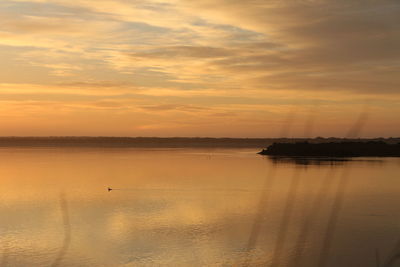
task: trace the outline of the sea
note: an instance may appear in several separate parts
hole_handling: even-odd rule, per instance
[[[347,159],[313,158],[274,158],[257,154],[258,149],[164,148],[0,148],[0,267],[85,266],[123,267],[134,266],[218,266],[355,267],[400,266],[400,158],[351,158]]]

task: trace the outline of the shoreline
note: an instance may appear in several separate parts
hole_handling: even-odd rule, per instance
[[[350,142],[347,141],[343,142],[317,143],[302,142],[292,143],[275,143],[271,145],[266,149],[264,149],[258,153],[262,155],[275,156],[298,157],[317,157],[322,159],[325,158],[339,158],[362,157],[400,157],[400,143],[395,144],[391,144],[380,141],[356,142]]]
[[[316,144],[350,142],[362,143],[371,142],[381,142],[389,144],[395,144],[400,143],[400,138],[365,138],[361,139],[327,138],[235,138],[216,138],[194,137],[173,137],[169,138],[149,137],[81,137],[67,136],[65,137],[0,137],[0,147],[18,147],[22,148],[37,147],[41,148],[52,147],[63,147],[106,148],[197,148],[249,148],[262,149],[276,143],[292,144],[302,142],[307,142],[311,144]]]

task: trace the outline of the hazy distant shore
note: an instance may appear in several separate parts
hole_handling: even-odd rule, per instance
[[[359,139],[327,138],[314,138],[310,139],[302,138],[205,138],[201,137],[197,138],[183,137],[164,138],[150,137],[0,137],[0,147],[88,147],[111,148],[180,148],[189,147],[193,148],[197,147],[202,148],[265,148],[270,145],[277,142],[282,143],[289,143],[305,141],[315,143],[319,143],[349,141],[363,142],[370,141],[382,141],[391,144],[400,143],[400,137],[396,138],[381,138]]]

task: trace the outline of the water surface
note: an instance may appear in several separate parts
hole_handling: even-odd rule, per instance
[[[0,266],[222,266],[267,266],[273,262],[279,266],[317,266],[321,257],[325,258],[326,266],[376,266],[377,254],[381,263],[390,256],[400,237],[400,158],[359,158],[353,161],[275,160],[257,154],[255,149],[49,149],[20,149],[0,148]],[[107,186],[114,189],[108,193]],[[400,266],[399,262],[391,266]]]

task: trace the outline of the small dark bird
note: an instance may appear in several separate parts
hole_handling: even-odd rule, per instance
[[[108,187],[108,191],[109,193],[112,189],[113,188]]]

